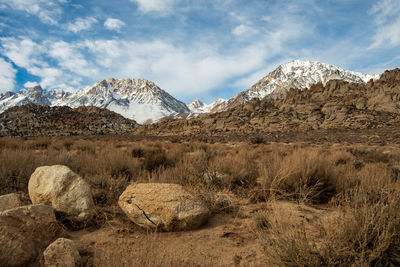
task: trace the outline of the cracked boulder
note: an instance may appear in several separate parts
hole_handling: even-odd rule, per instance
[[[141,183],[128,186],[119,199],[118,204],[131,221],[144,228],[149,229],[155,229],[163,231],[179,231],[196,229],[204,223],[208,218],[210,214],[209,210],[203,202],[188,192],[181,186],[176,184],[156,183]]]
[[[52,166],[46,166],[38,167],[32,175],[29,181],[28,187],[29,195],[33,204],[37,204],[50,205],[65,222],[82,223],[89,221],[92,217],[94,213],[94,203],[90,189],[87,183],[77,174],[72,171],[67,167],[62,165],[54,165]]]

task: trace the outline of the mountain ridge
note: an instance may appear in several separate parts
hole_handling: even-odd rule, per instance
[[[140,123],[150,120],[154,122],[164,117],[182,113],[188,113],[190,112],[185,103],[178,100],[173,97],[168,93],[160,88],[154,83],[145,79],[111,79],[101,81],[71,93],[60,90],[45,90],[38,86],[32,87],[27,90],[22,90],[16,93],[8,92],[4,94],[0,94],[0,113],[13,106],[19,106],[31,103],[43,106],[68,106],[74,108],[81,106],[95,106],[101,108],[105,108],[118,113],[129,119],[132,119]]]
[[[359,72],[349,71],[334,65],[314,61],[302,60],[295,60],[279,65],[276,69],[269,73],[249,88],[241,92],[237,95],[229,99],[222,105],[214,108],[212,112],[218,112],[233,108],[254,98],[262,99],[266,97],[279,98],[284,98],[286,94],[291,88],[306,89],[320,82],[324,84],[331,80],[336,79],[343,80],[348,82],[361,83],[365,84],[371,79],[378,79],[380,75],[372,74],[364,74]]]
[[[246,90],[229,99],[218,99],[210,104],[206,104],[197,99],[191,103],[187,105],[173,97],[167,92],[158,87],[155,83],[145,79],[113,79],[103,80],[74,92],[66,92],[62,90],[45,90],[38,86],[22,90],[16,93],[10,92],[0,95],[0,113],[10,107],[23,105],[29,103],[52,106],[68,106],[74,108],[81,106],[94,106],[111,110],[118,113],[127,118],[132,119],[140,123],[151,123],[156,122],[163,118],[193,118],[198,114],[219,112],[234,108],[249,101],[254,98],[261,99],[266,97],[275,98],[284,98],[290,88],[306,89],[320,82],[324,84],[333,79],[338,79],[346,81],[365,84],[369,79],[377,79],[380,75],[367,75],[357,72],[348,71],[332,65],[314,61],[295,60],[279,66]]]
[[[145,134],[153,136],[176,136],[207,139],[214,136],[227,137],[260,135],[265,136],[277,135],[285,133],[293,137],[300,133],[300,135],[310,131],[330,130],[336,131],[341,129],[364,130],[393,127],[397,130],[400,125],[400,69],[394,69],[383,73],[378,80],[370,80],[367,84],[348,82],[341,80],[330,80],[325,85],[321,82],[312,86],[309,90],[305,90],[293,88],[288,92],[286,98],[267,98],[261,99],[255,98],[232,109],[216,113],[202,114],[188,121],[178,120],[164,120],[145,128],[139,127],[134,130],[138,134]]]

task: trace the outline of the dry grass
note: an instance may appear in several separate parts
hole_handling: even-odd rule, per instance
[[[388,167],[381,163],[369,163],[357,174],[358,183],[336,195],[334,216],[327,217],[319,216],[320,221],[312,222],[309,218],[303,217],[290,216],[291,212],[283,210],[281,206],[274,204],[269,212],[257,214],[254,218],[260,232],[260,237],[273,263],[278,266],[398,266],[400,262],[400,216],[398,212],[400,201],[400,183],[393,176]]]
[[[272,263],[278,266],[387,266],[400,264],[400,217],[398,210],[400,203],[400,186],[398,181],[400,173],[400,150],[396,147],[339,146],[329,145],[316,146],[304,144],[263,144],[262,140],[253,140],[248,144],[224,144],[153,142],[148,141],[134,142],[127,140],[88,140],[76,138],[40,138],[36,139],[0,139],[0,194],[26,190],[30,175],[38,166],[58,164],[66,165],[86,179],[92,190],[98,212],[97,220],[99,226],[123,214],[117,209],[117,199],[130,182],[162,182],[177,183],[202,196],[216,212],[231,210],[217,205],[213,196],[221,192],[241,198],[278,203],[283,200],[308,205],[322,204],[334,211],[335,216],[325,218],[321,212],[319,220],[289,216],[290,212],[277,208],[259,212],[254,216],[256,228]],[[146,266],[191,265],[189,261],[168,258],[162,255],[160,248],[154,249],[159,254],[153,255],[152,248],[144,248],[138,257],[126,259],[116,254],[121,263],[129,265],[131,260]],[[114,262],[114,251],[101,251],[103,257],[96,257],[101,263]]]

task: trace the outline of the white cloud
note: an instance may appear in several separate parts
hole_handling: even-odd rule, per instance
[[[132,2],[136,3],[138,6],[140,11],[141,11],[145,13],[152,12],[166,12],[170,11],[174,3],[178,1],[179,0],[129,0]]]
[[[71,88],[71,84],[75,83],[82,80],[81,76],[75,75],[61,70],[61,68],[57,66],[51,67],[46,61],[49,54],[49,49],[47,46],[51,42],[47,43],[39,44],[26,37],[22,37],[18,38],[0,38],[0,53],[10,59],[15,64],[20,67],[24,68],[31,74],[37,76],[41,79],[40,84],[45,88]]]
[[[369,14],[376,15],[375,20],[377,24],[382,24],[386,22],[390,17],[398,15],[400,11],[400,6],[398,0],[378,0],[372,7]]]
[[[110,30],[114,30],[119,31],[122,27],[126,25],[124,22],[118,19],[112,18],[108,18],[104,23],[105,28],[106,28]]]
[[[27,69],[35,65],[45,64],[44,62],[38,61],[38,56],[43,52],[43,48],[28,38],[23,37],[19,39],[9,37],[7,38],[1,38],[1,47],[2,45],[1,53],[7,57],[11,60],[17,65]]]
[[[15,83],[16,73],[17,71],[13,68],[12,64],[6,61],[2,58],[0,56],[0,93],[2,92],[11,91],[14,89]]]
[[[86,41],[85,45],[95,58],[97,65],[102,65],[100,76],[104,78],[112,76],[116,78],[144,78],[152,80],[169,92],[180,97],[192,95],[194,93],[204,92],[214,88],[230,79],[236,75],[253,71],[261,67],[267,55],[267,49],[261,45],[251,45],[247,47],[233,51],[226,55],[218,53],[213,46],[206,44],[191,50],[187,47],[175,46],[165,41],[138,42],[114,40],[98,40],[96,41]]]
[[[96,74],[96,69],[92,68],[78,49],[75,48],[74,45],[67,43],[63,41],[52,43],[49,46],[48,55],[52,58],[57,60],[60,67],[73,73],[77,74],[81,76],[90,77]]]
[[[37,16],[42,22],[47,24],[54,25],[58,23],[58,19],[62,13],[62,9],[61,9],[59,4],[64,2],[61,0],[5,0],[1,0],[0,2],[13,9],[27,12],[28,14]]]
[[[29,81],[24,84],[24,88],[29,88],[34,87],[38,85],[40,85],[36,82]]]
[[[392,47],[399,46],[400,44],[400,17],[398,17],[395,21],[386,25],[380,27],[377,31],[373,39],[374,41],[370,48],[377,48],[383,46],[386,48],[388,47]]]
[[[94,82],[112,77],[117,78],[145,78],[153,81],[166,90],[179,98],[191,97],[195,94],[204,94],[223,85],[230,86],[247,85],[249,80],[259,76],[263,70],[267,69],[271,58],[279,56],[282,51],[286,51],[291,41],[306,37],[313,32],[313,28],[305,22],[293,16],[282,17],[278,20],[274,18],[269,28],[262,26],[256,28],[257,24],[249,18],[246,22],[236,22],[248,31],[241,30],[241,34],[258,31],[258,37],[250,40],[245,43],[227,45],[233,36],[219,36],[214,40],[210,38],[199,39],[194,42],[176,42],[172,39],[157,39],[146,41],[130,41],[118,39],[108,40],[99,39],[78,41],[73,43],[62,41],[47,40],[37,43],[27,38],[0,38],[0,52],[20,67],[26,68],[28,72],[41,78],[40,84],[45,88],[58,88],[62,86],[79,88],[86,86],[88,82]],[[238,76],[242,80],[234,84]]]
[[[233,34],[237,36],[253,33],[257,33],[257,30],[249,26],[244,24],[240,24],[239,26],[235,27],[232,31]]]
[[[375,15],[375,21],[377,28],[375,34],[373,38],[373,42],[370,47],[370,49],[378,48],[384,46],[385,48],[399,46],[400,44],[400,8],[399,1],[395,0],[380,0],[370,9],[370,15]]]
[[[76,33],[83,30],[87,30],[91,29],[94,24],[98,22],[97,21],[94,17],[87,17],[85,18],[80,18],[76,19],[74,23],[71,23],[67,24],[67,28],[68,30],[73,32]]]

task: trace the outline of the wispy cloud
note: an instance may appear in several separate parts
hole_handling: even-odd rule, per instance
[[[375,21],[377,29],[375,34],[373,38],[373,42],[370,47],[370,49],[379,48],[383,46],[386,47],[390,46],[391,47],[400,46],[400,6],[399,1],[395,0],[381,0],[371,7],[370,14],[371,15],[375,16]]]
[[[12,64],[6,61],[2,58],[0,56],[0,93],[13,90],[15,85],[15,79],[17,71],[13,68]]]
[[[24,11],[31,15],[37,16],[43,23],[54,25],[58,23],[58,19],[62,11],[60,5],[66,1],[60,0],[1,0],[0,3],[4,4],[7,7],[20,11]]]
[[[29,81],[25,83],[24,86],[25,88],[29,88],[34,87],[38,85],[40,85],[36,82]]]
[[[95,66],[90,66],[88,62],[84,57],[82,53],[72,44],[67,43],[63,41],[58,41],[50,44],[46,50],[47,55],[57,61],[59,66],[63,69],[80,76],[86,77],[90,77],[97,74]]]
[[[118,19],[112,18],[107,18],[107,19],[104,23],[105,28],[112,30],[119,31],[122,27],[126,25],[124,22]]]
[[[174,3],[180,1],[178,0],[129,0],[132,2],[136,3],[138,6],[140,11],[145,12],[143,13],[154,12],[167,12],[171,10]]]
[[[248,34],[252,34],[257,33],[257,30],[250,26],[244,24],[240,24],[232,30],[232,33],[237,36],[245,35]]]
[[[68,30],[73,32],[76,33],[83,30],[87,30],[91,29],[94,24],[97,23],[97,19],[96,19],[93,17],[87,17],[85,18],[77,18],[73,23],[69,23],[67,24],[67,28]]]

